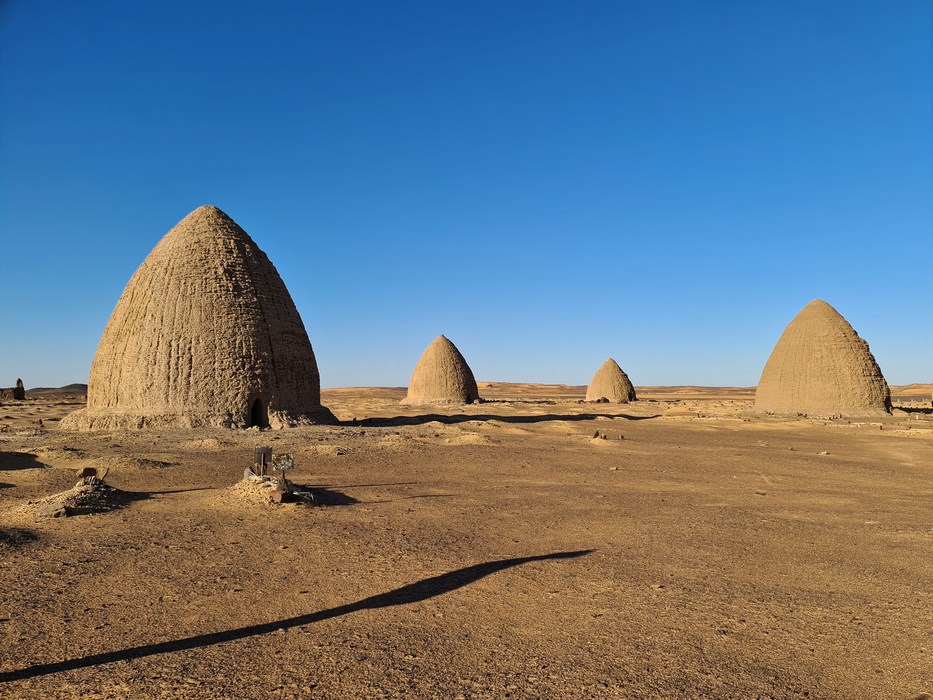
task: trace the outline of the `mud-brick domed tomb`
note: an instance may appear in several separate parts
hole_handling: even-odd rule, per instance
[[[93,429],[213,426],[239,428],[255,426],[277,428],[296,424],[334,421],[331,413],[320,405],[320,380],[314,353],[300,316],[277,270],[246,232],[216,206],[202,206],[187,216],[163,237],[130,280],[110,317],[93,362],[89,379],[87,407],[64,418],[62,428]]]
[[[442,334],[427,347],[413,371],[406,397],[401,403],[408,405],[458,405],[474,403],[479,400],[478,388],[473,373],[463,356],[453,343]]]
[[[608,358],[596,372],[587,388],[585,401],[606,401],[612,403],[627,403],[637,400],[635,389],[627,375],[613,358]]]
[[[890,389],[866,341],[861,338],[843,316],[824,300],[816,299],[803,308],[784,330],[764,368],[756,392],[756,409],[779,414],[800,414],[814,416],[848,415],[853,416],[889,413],[891,409]]]

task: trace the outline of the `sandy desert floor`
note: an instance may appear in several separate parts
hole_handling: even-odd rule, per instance
[[[480,384],[486,403],[438,413],[398,406],[401,389],[344,389],[323,392],[342,425],[269,432],[231,431],[64,433],[55,421],[81,405],[81,397],[44,394],[0,407],[0,698],[815,698],[910,699],[933,690],[933,419],[929,385],[895,388],[896,415],[864,422],[785,420],[754,415],[751,389],[641,388],[637,404],[582,404],[583,387]],[[264,504],[234,488],[259,443],[296,455],[291,481],[313,488],[321,506]],[[108,467],[107,483],[128,493],[125,507],[101,514],[37,520],[30,502],[69,488],[84,466]]]

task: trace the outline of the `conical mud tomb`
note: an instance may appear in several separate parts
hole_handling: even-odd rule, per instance
[[[585,401],[603,401],[613,403],[627,403],[637,400],[635,390],[628,376],[612,358],[608,358],[600,367],[593,377],[587,389]]]
[[[192,212],[163,237],[129,281],[107,324],[91,368],[87,408],[65,417],[62,427],[76,429],[219,426],[237,428],[257,426],[277,428],[295,424],[333,421],[333,415],[320,405],[320,382],[315,356],[303,323],[277,270],[248,234],[220,209],[206,205]]]
[[[479,399],[477,385],[472,371],[455,345],[443,335],[439,335],[426,349],[414,370],[403,404],[416,405],[447,404],[462,404],[473,403]]]
[[[835,309],[824,301],[817,299],[808,304],[786,327],[765,366],[756,393],[755,407],[767,412],[818,416],[879,414],[891,411],[890,390],[867,344]]]

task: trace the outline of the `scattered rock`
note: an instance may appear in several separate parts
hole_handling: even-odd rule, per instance
[[[60,503],[48,503],[38,506],[35,510],[35,518],[48,518],[67,517],[69,514],[66,506]]]

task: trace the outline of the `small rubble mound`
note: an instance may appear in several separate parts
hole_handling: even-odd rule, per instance
[[[51,444],[36,448],[35,453],[44,460],[51,462],[57,461],[78,460],[86,457],[86,453],[79,449],[68,445],[58,444]]]
[[[179,447],[184,450],[219,450],[225,447],[237,444],[229,440],[223,440],[212,437],[208,438],[204,438],[191,440],[180,443]]]
[[[585,400],[589,402],[610,403],[627,403],[637,400],[635,390],[629,378],[611,356],[603,364],[594,375],[588,387]]]
[[[64,517],[108,512],[122,507],[134,500],[131,494],[107,485],[104,481],[106,470],[99,470],[92,468],[86,468],[80,472],[80,479],[71,489],[36,501],[30,501],[26,507],[33,512],[36,518]]]
[[[495,444],[499,442],[488,436],[474,432],[463,432],[445,440],[446,444],[461,445],[488,445]]]
[[[354,449],[348,446],[332,444],[320,444],[308,447],[307,450],[313,454],[324,456],[341,456],[353,453]]]
[[[295,485],[278,475],[258,475],[248,468],[244,472],[243,479],[227,489],[249,501],[260,504],[301,503],[311,505],[317,503],[312,493]]]
[[[808,304],[785,328],[763,370],[756,392],[755,405],[758,410],[772,413],[817,416],[854,416],[891,413],[891,401],[889,387],[867,343],[833,307],[824,301],[817,299]]]
[[[245,468],[242,480],[229,489],[253,503],[277,504],[286,503],[314,503],[315,500],[311,492],[297,487],[287,480],[286,473],[294,467],[294,455],[290,453],[275,454],[271,446],[254,446],[254,466]]]
[[[415,368],[409,384],[407,395],[401,403],[405,405],[468,404],[479,401],[478,389],[473,373],[463,356],[452,342],[443,335],[439,335],[426,349]]]
[[[118,467],[122,469],[134,469],[147,470],[162,469],[176,465],[176,462],[166,460],[143,457],[118,456],[116,457],[110,457],[105,460],[96,460],[101,462],[106,461],[107,464]]]

